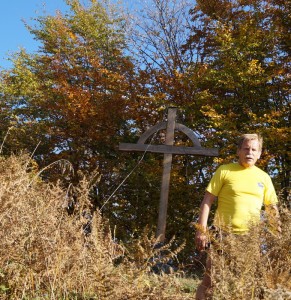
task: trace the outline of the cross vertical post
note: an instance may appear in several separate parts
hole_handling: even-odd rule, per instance
[[[164,153],[163,167],[163,171],[160,195],[158,222],[156,236],[159,242],[163,243],[165,239],[166,224],[169,190],[172,159],[173,154],[182,155],[214,156],[219,156],[218,149],[212,148],[203,148],[201,145],[199,140],[193,131],[184,125],[176,122],[177,108],[171,106],[168,110],[168,117],[167,122],[163,121],[153,126],[141,135],[136,144],[128,143],[119,143],[119,149],[125,151],[136,151],[156,153]],[[183,133],[192,141],[193,145],[192,147],[178,146],[174,146],[174,136],[175,130]],[[166,130],[165,144],[161,145],[151,144],[146,144],[146,141],[154,134],[160,130]]]
[[[170,179],[171,167],[172,163],[172,159],[173,153],[165,153],[163,163],[163,171],[161,187],[160,198],[159,208],[158,221],[158,225],[157,229],[156,236],[160,242],[164,242],[165,238],[166,224],[167,211],[169,191]],[[168,116],[167,127],[166,131],[165,144],[173,146],[174,142],[174,132],[175,128],[177,108],[168,108]]]

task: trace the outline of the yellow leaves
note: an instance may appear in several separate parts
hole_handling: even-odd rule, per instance
[[[207,104],[207,105],[202,106],[200,111],[206,116],[207,116],[213,119],[217,119],[218,120],[222,118],[222,116],[218,114],[214,108]]]
[[[281,117],[281,111],[270,111],[269,113],[265,113],[258,121],[264,124],[269,123],[267,124],[272,124],[272,126],[276,126],[280,121]]]
[[[224,159],[220,157],[216,157],[213,159],[214,163],[215,163],[220,165],[224,163]]]
[[[211,119],[213,126],[217,127],[221,126],[222,123],[224,119],[224,116],[218,113],[217,112],[214,108],[209,105],[203,105],[200,110],[203,115]]]
[[[69,32],[69,35],[70,37],[73,41],[76,40],[76,36],[73,32]]]
[[[163,105],[159,105],[161,106],[157,107],[156,111],[157,110],[158,112],[165,111],[166,107],[164,104]],[[161,98],[161,99],[165,99],[165,96],[164,96],[162,97]]]
[[[203,90],[197,93],[197,94],[196,98],[200,100],[198,102],[206,103],[210,103],[208,102],[210,101],[212,96],[209,90],[210,89],[207,89]]]
[[[187,71],[188,72],[187,77],[188,75],[188,81],[190,77],[191,79],[191,80],[195,81],[200,78],[203,79],[203,78],[208,75],[206,74],[210,71],[209,67],[209,63],[201,62],[203,63],[197,63],[195,67],[193,68],[189,67]]]
[[[217,22],[216,29],[217,34],[216,39],[222,46],[221,50],[223,51],[231,49],[233,42],[232,31],[230,27],[230,26],[227,25],[220,22]]]
[[[261,64],[258,60],[254,59],[253,59],[248,63],[248,67],[246,73],[248,75],[254,76],[263,74],[264,73],[264,69],[262,68]]]
[[[179,70],[174,70],[174,74],[176,79],[183,79],[184,78],[184,74],[178,71]]]
[[[12,70],[8,72],[2,73],[3,77],[1,79],[1,89],[4,93],[11,94],[21,94],[24,96],[30,95],[35,96],[40,93],[40,84],[37,80],[37,76],[35,74],[32,70],[32,68],[27,66],[27,64],[34,64],[35,62],[33,58],[29,58],[25,51],[21,50],[13,60],[14,66]]]

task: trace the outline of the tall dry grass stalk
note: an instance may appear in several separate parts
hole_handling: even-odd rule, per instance
[[[290,235],[291,224],[290,219],[290,211],[287,209],[281,209],[282,229],[281,235],[272,234],[267,228],[265,223],[260,226],[253,227],[248,234],[240,236],[230,235],[222,236],[221,239],[217,239],[215,244],[210,252],[212,263],[213,299],[234,300],[248,300],[255,299],[284,300],[291,299],[291,285],[290,274],[291,270]]]
[[[149,275],[147,271],[126,259],[115,267],[116,258],[124,255],[124,249],[112,241],[111,233],[108,227],[98,212],[92,212],[88,195],[89,191],[88,183],[85,179],[75,188],[76,206],[73,214],[68,214],[66,209],[67,193],[59,184],[54,185],[45,183],[35,176],[39,173],[36,165],[31,162],[29,156],[23,155],[19,157],[12,156],[5,159],[0,156],[0,227],[0,298],[4,300],[9,299],[109,299],[188,299],[191,295],[180,292],[183,288],[175,276],[161,276]],[[84,227],[90,222],[90,234],[86,234]]]

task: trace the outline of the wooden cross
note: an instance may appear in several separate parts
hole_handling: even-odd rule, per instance
[[[170,179],[170,174],[173,154],[186,155],[184,154],[207,156],[218,156],[218,149],[211,148],[207,149],[202,147],[198,139],[192,130],[185,126],[179,123],[176,123],[176,118],[177,108],[171,107],[168,110],[168,115],[167,122],[161,122],[150,128],[144,133],[140,137],[137,144],[125,143],[119,143],[119,149],[125,151],[135,151],[160,153],[164,153],[162,182],[161,187],[157,230],[156,235],[157,239],[161,242],[164,242],[165,238],[166,224]],[[175,130],[181,131],[188,136],[193,143],[193,147],[174,146],[174,136]],[[146,140],[157,131],[166,129],[165,145],[157,145],[145,144]]]

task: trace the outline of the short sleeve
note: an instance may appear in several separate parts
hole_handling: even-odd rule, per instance
[[[223,169],[221,165],[216,171],[210,181],[206,189],[206,191],[207,191],[214,195],[214,196],[218,196],[219,193],[223,185]]]
[[[264,201],[264,205],[273,205],[278,203],[278,199],[276,193],[276,192],[271,179],[269,175],[267,175],[265,181]]]

